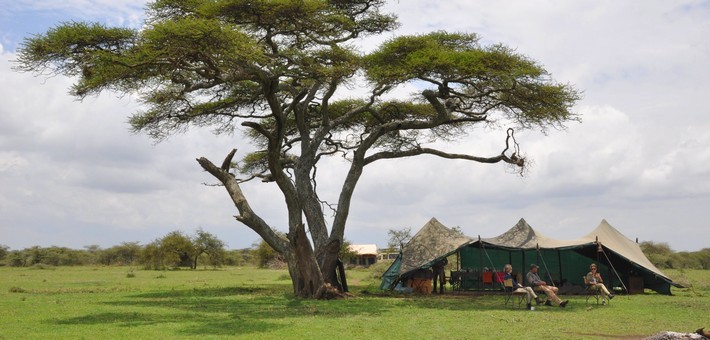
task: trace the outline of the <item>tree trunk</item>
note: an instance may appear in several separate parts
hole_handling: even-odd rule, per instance
[[[301,208],[299,203],[299,210],[288,213],[291,225],[287,234],[288,242],[280,238],[251,208],[242,192],[238,181],[229,173],[224,165],[220,168],[216,166],[206,158],[202,157],[197,159],[198,163],[222,183],[232,199],[240,214],[235,218],[259,234],[272,248],[284,256],[287,262],[295,295],[304,298],[322,298],[326,287],[325,283],[337,282],[335,271],[340,243],[336,237],[335,242],[331,240],[327,246],[322,246],[317,255],[306,234],[304,226],[300,223]],[[234,155],[231,151],[223,163],[228,165]],[[327,281],[322,273],[326,273]],[[298,202],[297,196],[293,201]],[[294,190],[291,194],[295,194]]]
[[[304,298],[320,298],[323,292],[325,282],[322,274],[315,257],[309,240],[306,235],[304,228],[301,227],[288,236],[293,253],[285,256],[287,261],[295,295]]]
[[[322,273],[325,282],[338,289],[342,291],[341,285],[338,281],[336,270],[340,247],[340,241],[336,240],[331,240],[327,244],[322,251],[322,254],[320,254],[319,259],[320,266]]]

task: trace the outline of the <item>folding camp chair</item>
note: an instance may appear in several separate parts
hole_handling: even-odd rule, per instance
[[[585,289],[586,298],[585,300],[588,305],[590,298],[594,298],[597,304],[599,304],[600,299],[602,298],[601,294],[601,290],[595,287],[590,285],[587,279],[586,274],[583,278]]]
[[[507,306],[510,301],[511,307],[514,307],[514,296],[518,296],[518,308],[520,308],[521,304],[526,297],[527,293],[523,291],[515,291],[518,289],[515,287],[513,287],[513,282],[512,278],[503,280],[505,296],[505,302],[504,306],[508,307]]]
[[[450,274],[449,281],[452,287],[452,291],[458,291],[462,289],[462,272],[458,271],[450,271]]]

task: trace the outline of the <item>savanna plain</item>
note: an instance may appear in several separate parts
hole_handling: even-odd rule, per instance
[[[673,296],[660,295],[647,290],[645,294],[617,296],[608,306],[587,304],[583,296],[566,296],[571,300],[567,308],[539,306],[534,311],[504,306],[504,296],[495,293],[479,294],[405,295],[380,292],[379,270],[373,269],[354,269],[346,272],[352,296],[344,299],[328,300],[304,300],[293,297],[288,271],[247,267],[229,267],[214,269],[155,271],[124,267],[79,267],[0,268],[0,339],[114,339],[237,338],[260,339],[402,339],[423,338],[472,339],[502,338],[605,339],[640,339],[663,331],[692,332],[701,327],[710,327],[710,270],[665,270],[665,274],[688,288],[673,288]]]

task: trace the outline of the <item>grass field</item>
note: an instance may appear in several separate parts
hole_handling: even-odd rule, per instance
[[[665,271],[676,281],[692,287],[687,289],[673,289],[674,296],[664,296],[649,292],[643,295],[619,296],[608,306],[587,305],[582,296],[572,296],[567,308],[539,306],[535,311],[504,308],[501,295],[475,296],[471,295],[411,296],[379,294],[379,281],[367,270],[348,270],[348,277],[354,297],[330,302],[293,299],[287,271],[263,270],[247,267],[233,267],[215,270],[144,271],[121,267],[62,267],[41,269],[0,267],[0,339],[63,339],[128,338],[157,339],[176,338],[321,339],[399,339],[422,338],[474,339],[487,338],[615,338],[628,339],[641,338],[663,331],[691,332],[700,327],[710,328],[710,271]]]

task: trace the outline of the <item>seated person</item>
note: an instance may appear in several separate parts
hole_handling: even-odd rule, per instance
[[[610,301],[615,295],[610,293],[603,283],[602,277],[597,271],[597,265],[593,263],[590,266],[590,272],[586,275],[585,279],[585,283],[587,284],[589,289],[597,290],[601,292],[602,298],[602,304],[606,304],[607,297]]]
[[[513,292],[521,293],[524,292],[526,293],[527,309],[532,311],[532,300],[535,299],[539,303],[539,299],[531,287],[525,287],[517,282],[512,275],[512,265],[506,264],[504,267],[504,273],[503,280],[508,280],[508,279],[512,280],[513,288]]]
[[[526,275],[526,279],[528,283],[534,290],[543,292],[546,294],[547,298],[544,305],[552,306],[550,300],[554,301],[558,305],[563,308],[568,304],[568,300],[561,301],[556,293],[559,291],[557,287],[547,285],[547,283],[541,279],[538,274],[538,268],[540,267],[533,263],[530,267],[530,271]]]

